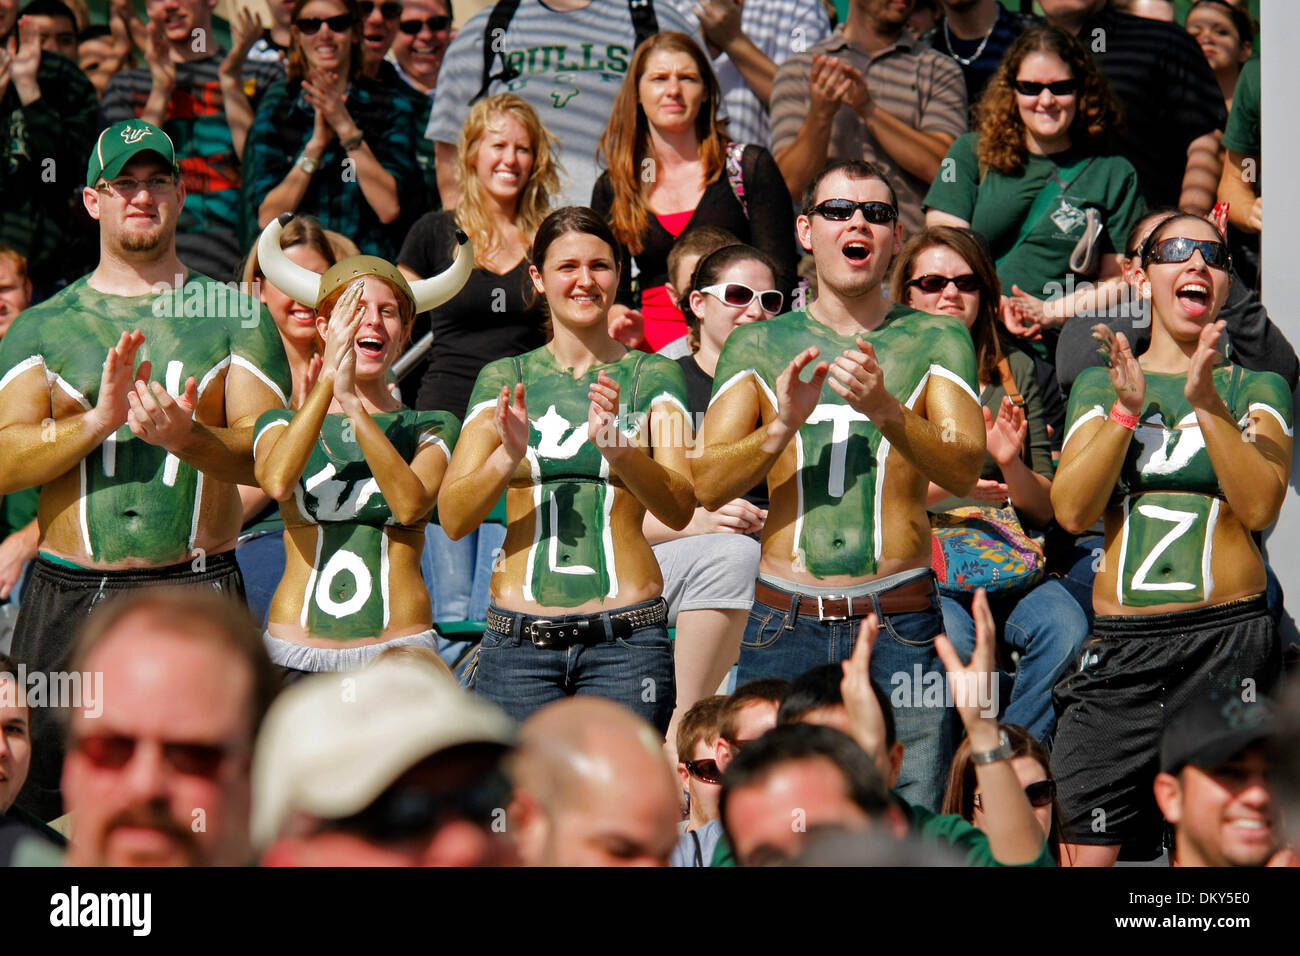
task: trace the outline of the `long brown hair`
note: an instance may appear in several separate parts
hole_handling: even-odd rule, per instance
[[[1035,52],[1053,53],[1066,64],[1073,79],[1079,83],[1076,113],[1068,132],[1072,147],[1085,153],[1102,154],[1109,150],[1110,139],[1122,124],[1122,113],[1108,82],[1084,47],[1071,35],[1054,27],[1040,25],[1028,28],[1011,46],[986,88],[975,108],[975,127],[979,133],[978,158],[980,163],[1005,175],[1015,175],[1023,169],[1028,153],[1025,127],[1021,117],[1013,84],[1026,57]]]
[[[290,14],[291,34],[288,56],[287,79],[291,84],[304,78],[308,70],[308,65],[302,49],[302,38],[295,24],[301,11],[311,0],[295,0]],[[329,0],[343,6],[346,12],[353,16],[354,22],[351,32],[348,79],[352,81],[359,75],[362,68],[362,53],[363,19],[357,0]]]
[[[474,248],[476,266],[485,267],[485,256],[499,246],[485,202],[483,186],[475,171],[478,150],[495,117],[511,116],[527,131],[533,153],[532,170],[518,200],[516,223],[526,246],[531,245],[538,227],[550,211],[552,199],[560,189],[554,139],[529,103],[514,94],[505,93],[476,102],[471,108],[464,125],[458,146],[455,174],[460,196],[455,212],[455,221],[469,237]]]
[[[945,815],[952,814],[958,815],[969,822],[973,822],[975,792],[977,788],[975,764],[970,759],[970,745],[968,737],[958,746],[952,761],[940,812]],[[1000,723],[998,728],[1006,733],[1011,743],[1013,758],[1027,756],[1036,760],[1052,780],[1050,757],[1046,750],[1025,728],[1014,724]],[[1049,851],[1056,862],[1060,863],[1060,848],[1062,825],[1062,812],[1057,798],[1053,796],[1051,828],[1047,838]]]
[[[930,248],[938,246],[947,247],[963,258],[979,281],[979,309],[970,332],[975,349],[979,385],[1000,381],[998,365],[1003,356],[999,340],[998,314],[1001,298],[1001,287],[993,263],[979,243],[967,230],[946,226],[932,226],[922,230],[907,241],[894,261],[890,286],[895,301],[907,305],[909,297],[909,282],[919,256]]]
[[[645,199],[653,179],[642,175],[642,161],[654,159],[647,118],[639,102],[639,83],[650,55],[660,51],[686,54],[692,57],[706,89],[706,95],[694,124],[706,185],[714,181],[723,173],[728,143],[725,126],[716,116],[722,94],[708,60],[692,38],[683,33],[670,31],[657,34],[643,42],[636,50],[615,100],[610,120],[598,144],[597,157],[605,162],[614,195],[610,213],[610,223],[616,237],[633,256],[643,250],[643,235],[650,223]]]

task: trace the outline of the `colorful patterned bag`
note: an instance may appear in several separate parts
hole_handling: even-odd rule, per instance
[[[1013,507],[1007,505],[1000,507],[963,506],[932,516],[932,563],[941,593],[954,597],[969,594],[982,587],[991,593],[1012,594],[1027,590],[1042,581],[1045,571],[1045,559],[1042,539],[1031,537],[1024,530]]]

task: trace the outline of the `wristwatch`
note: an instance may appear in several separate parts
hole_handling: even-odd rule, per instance
[[[306,173],[311,176],[321,168],[320,162],[302,153],[296,160],[296,165]]]
[[[999,746],[992,750],[981,752],[972,752],[970,756],[971,762],[976,765],[984,765],[1011,759],[1013,755],[1010,739],[1005,730],[999,730]]]

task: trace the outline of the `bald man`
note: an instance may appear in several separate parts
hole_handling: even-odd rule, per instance
[[[531,866],[664,866],[676,841],[679,806],[676,782],[662,752],[662,738],[650,725],[622,706],[601,698],[573,696],[536,711],[521,727],[519,748],[510,768],[516,790],[507,814],[524,864]]]

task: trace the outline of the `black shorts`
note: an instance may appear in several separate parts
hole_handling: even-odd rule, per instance
[[[1091,637],[1083,645],[1078,666],[1060,679],[1053,692],[1058,724],[1051,760],[1064,820],[1063,841],[1078,844],[1124,846],[1126,859],[1154,859],[1161,854],[1164,823],[1153,796],[1153,783],[1159,767],[1159,746],[1167,720],[1196,699],[1266,694],[1281,674],[1280,644],[1263,596],[1197,610],[1152,616],[1097,616]]]
[[[190,562],[153,568],[105,571],[63,566],[39,556],[32,563],[29,582],[22,595],[10,655],[25,665],[28,673],[67,670],[71,652],[84,622],[98,604],[136,589],[161,586],[205,588],[244,600],[242,577],[233,550],[206,556],[204,570],[196,572]],[[31,708],[32,767],[16,804],[46,822],[63,813],[59,787],[64,751],[64,729],[57,709],[48,706]]]

